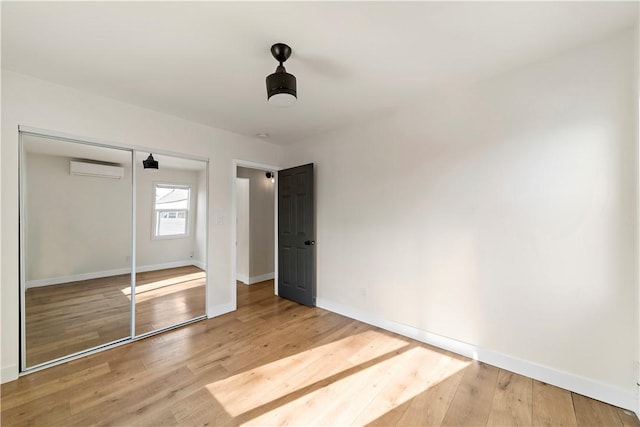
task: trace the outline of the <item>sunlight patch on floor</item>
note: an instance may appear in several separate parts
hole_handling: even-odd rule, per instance
[[[136,299],[145,298],[144,294],[151,293],[150,299],[151,298],[176,292],[200,286],[204,286],[204,281],[206,273],[202,272],[203,273],[195,273],[152,282],[140,285],[136,285]],[[131,287],[121,288],[121,292],[130,299],[131,293]]]
[[[207,385],[207,389],[224,407],[231,416],[237,416],[325,379],[339,374],[348,369],[408,345],[407,341],[375,331],[367,331],[324,345],[312,348],[308,350]]]
[[[471,362],[444,355],[440,352],[426,348],[390,334],[376,331],[367,331],[272,362],[207,385],[207,389],[228,414],[239,422],[245,421],[249,425],[300,425],[313,424],[336,425],[365,424],[370,422],[466,367]]]
[[[422,393],[463,369],[470,363],[456,358],[444,357],[435,351],[420,347],[414,347],[322,387],[315,389],[281,405],[277,405],[266,412],[259,414],[242,424],[248,426],[274,425],[367,425],[390,411]]]

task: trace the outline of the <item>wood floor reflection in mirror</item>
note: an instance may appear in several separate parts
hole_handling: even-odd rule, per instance
[[[33,366],[130,336],[130,274],[27,289],[26,295],[26,328],[27,366]],[[156,329],[156,324],[176,324],[201,316],[205,311],[205,285],[206,273],[198,267],[186,266],[137,274],[136,311],[137,320],[136,335]]]
[[[141,273],[136,274],[136,335],[142,334],[188,321],[205,314],[205,294],[206,272],[195,266],[182,267]]]

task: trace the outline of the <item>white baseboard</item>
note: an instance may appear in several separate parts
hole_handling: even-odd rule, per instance
[[[120,268],[122,269],[117,269],[95,272],[79,274],[67,276],[62,276],[43,279],[31,280],[26,282],[26,288],[40,287],[85,280],[89,280],[125,274],[129,274],[132,270],[129,268]]]
[[[263,274],[261,275],[248,277],[248,276],[241,274],[236,274],[236,280],[241,282],[247,285],[250,285],[264,281],[274,279],[275,275],[273,271],[270,273]]]
[[[271,273],[261,274],[263,275],[254,276],[250,277],[248,282],[244,282],[250,285],[268,280],[274,279],[274,274],[272,271]]]
[[[79,274],[75,275],[55,277],[51,278],[32,280],[26,282],[26,288],[46,286],[100,278],[125,274],[129,274],[132,270],[129,268],[122,268],[103,271]],[[136,268],[137,272],[145,272],[194,265],[202,268],[192,260],[185,260],[181,261],[178,261],[152,265],[140,266]]]
[[[191,265],[193,265],[203,270],[206,270],[205,262],[197,260],[192,260],[191,263]]]
[[[638,398],[634,392],[625,390],[594,380],[517,358],[498,352],[425,331],[414,327],[385,319],[376,316],[323,298],[317,298],[318,307],[428,344],[440,348],[516,373],[614,405],[634,412],[638,410]]]
[[[181,261],[177,261],[165,263],[151,265],[141,266],[136,267],[136,272],[144,272],[161,270],[165,269],[181,267],[195,265],[193,260],[183,260]]]
[[[0,369],[0,383],[4,384],[11,381],[17,380],[19,376],[19,370],[17,365],[9,365]]]
[[[211,318],[223,315],[236,310],[236,308],[233,302],[228,302],[228,303],[216,305],[208,308],[207,313],[207,318]]]

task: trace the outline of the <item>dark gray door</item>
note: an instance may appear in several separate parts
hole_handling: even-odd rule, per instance
[[[315,306],[316,299],[315,278],[315,258],[313,172],[313,164],[305,165],[278,171],[278,295],[283,297],[308,306]]]

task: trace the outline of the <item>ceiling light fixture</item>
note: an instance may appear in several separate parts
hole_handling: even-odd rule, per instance
[[[153,157],[151,153],[150,153],[147,159],[142,161],[144,169],[158,169],[159,163]]]
[[[266,82],[268,97],[268,101],[271,105],[280,106],[291,106],[296,102],[297,96],[297,90],[296,77],[287,72],[283,64],[290,56],[292,51],[288,45],[281,43],[276,43],[271,48],[271,52],[273,56],[279,63],[274,73],[266,77]]]

